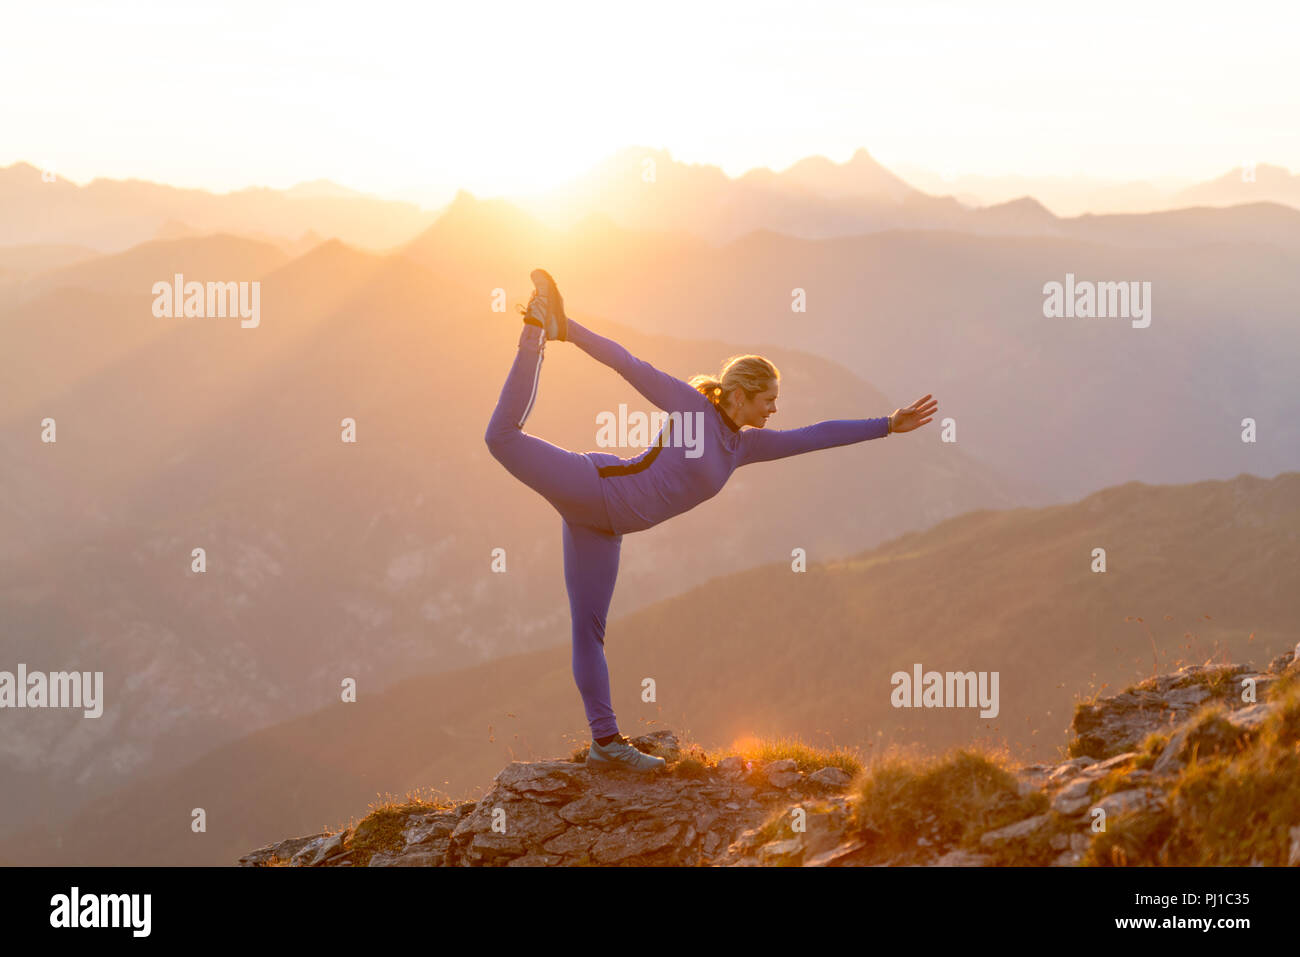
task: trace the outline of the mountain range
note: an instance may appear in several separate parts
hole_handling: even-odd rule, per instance
[[[882,714],[844,709],[853,683],[823,635],[805,666],[786,657],[817,629],[879,657],[912,645],[942,655],[944,634],[970,632],[961,644],[1079,684],[1098,663],[1100,628],[1135,612],[1139,591],[1094,610],[1081,597],[1052,657],[1034,657],[1047,619],[991,583],[1037,573],[1038,563],[1121,506],[1129,528],[1154,508],[1148,539],[1238,524],[1253,537],[1210,545],[1170,540],[1164,551],[1204,566],[1162,569],[1166,614],[1229,585],[1253,598],[1219,596],[1234,617],[1220,644],[1288,627],[1247,584],[1294,571],[1295,367],[1300,211],[1275,203],[1061,218],[1031,198],[980,210],[917,192],[861,151],[846,165],[818,159],[738,178],[633,149],[545,207],[462,195],[436,214],[321,184],[220,196],[142,182],[49,183],[23,163],[0,172],[5,209],[0,255],[0,489],[0,613],[8,626],[1,668],[104,670],[109,708],[98,722],[51,711],[10,712],[0,746],[0,835],[46,834],[24,852],[38,858],[76,815],[111,807],[121,828],[145,789],[190,776],[212,788],[209,757],[270,789],[291,787],[268,768],[310,757],[370,785],[436,774],[460,787],[498,768],[502,753],[482,749],[486,726],[510,728],[498,702],[536,699],[524,738],[579,731],[566,659],[568,621],[555,513],[492,460],[481,438],[514,351],[529,270],[543,264],[559,278],[571,315],[684,380],[744,351],[768,355],[783,375],[776,429],[827,419],[879,417],[930,392],[941,405],[930,429],[740,470],[716,500],[627,541],[612,613],[621,635],[657,623],[618,649],[662,647],[681,668],[705,662],[695,691],[678,672],[675,724],[724,739],[759,724],[858,736]],[[570,449],[593,449],[599,412],[650,408],[621,377],[564,343],[551,343],[528,430]],[[301,743],[333,720],[342,678],[356,678],[367,708],[415,681],[439,705],[418,718],[441,731],[413,751],[390,714],[361,729],[319,731],[375,751],[373,772]],[[177,274],[200,281],[259,282],[262,322],[253,330],[235,320],[155,317],[152,286]],[[1152,283],[1152,323],[1044,317],[1043,286],[1066,278]],[[754,608],[782,628],[741,685],[709,703],[728,658],[691,658],[702,634],[729,633],[716,615]],[[888,624],[887,595],[940,612],[932,576],[889,546],[919,534],[927,561],[965,549],[944,567],[970,599],[962,614]],[[1024,587],[1060,602],[1092,578],[1066,576],[1064,560]],[[1004,542],[1001,515],[1047,515],[1066,508],[1073,523],[1033,525]],[[1014,717],[1041,730],[1058,701],[1041,688]],[[813,593],[784,587],[793,548],[808,552]],[[121,851],[108,832],[81,845],[103,861]],[[304,814],[347,805],[356,790],[302,805]],[[983,549],[1000,548],[1021,565],[984,565]],[[506,548],[510,573],[490,573],[492,549]],[[872,591],[885,565],[900,575],[885,594]],[[256,815],[228,850],[256,844]],[[802,698],[770,686],[802,673]],[[264,821],[271,837],[295,826],[281,816]],[[344,419],[357,421],[358,443],[339,440]],[[207,550],[207,572],[190,570],[196,547]],[[149,861],[178,853],[162,836]],[[40,441],[46,419],[57,423],[57,443]]]

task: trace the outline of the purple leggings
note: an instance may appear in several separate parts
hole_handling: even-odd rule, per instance
[[[572,671],[582,699],[593,739],[618,734],[618,726],[612,706],[604,643],[606,620],[616,581],[622,536],[610,529],[596,465],[586,454],[569,451],[523,431],[522,427],[535,402],[546,340],[542,328],[524,323],[515,358],[484,437],[492,454],[511,474],[546,498],[561,515],[564,569],[572,622]]]

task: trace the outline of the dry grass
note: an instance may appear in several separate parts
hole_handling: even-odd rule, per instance
[[[370,859],[377,853],[400,850],[404,844],[402,834],[410,815],[450,809],[457,804],[435,790],[422,788],[409,791],[400,802],[389,795],[369,804],[369,813],[358,822],[349,821],[352,832],[345,841],[345,847],[351,854],[352,865],[360,867],[368,866]]]
[[[853,829],[868,840],[880,856],[914,855],[919,845],[938,853],[955,848],[978,850],[981,834],[1047,811],[1047,797],[1039,790],[1022,796],[1006,753],[957,747],[940,756],[917,756],[895,751],[880,757],[867,766],[855,784],[856,802]],[[1042,848],[1027,848],[1030,857],[1042,857]],[[1011,863],[1003,857],[997,863]]]
[[[737,754],[743,759],[757,764],[789,759],[795,762],[796,769],[806,774],[828,767],[836,767],[854,777],[862,771],[863,763],[856,750],[842,747],[829,749],[812,746],[790,736],[771,739],[758,739],[757,743],[729,753]]]
[[[1290,847],[1290,829],[1300,823],[1300,685],[1293,681],[1270,689],[1269,700],[1279,701],[1281,707],[1254,734],[1242,732],[1224,719],[1221,704],[1198,712],[1184,752],[1187,762],[1168,793],[1168,807],[1161,812],[1127,815],[1110,822],[1107,831],[1096,838],[1085,863],[1103,865],[1243,866],[1255,864],[1286,865]]]

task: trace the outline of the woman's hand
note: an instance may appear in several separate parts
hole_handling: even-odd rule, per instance
[[[932,395],[928,394],[906,408],[896,409],[890,417],[890,432],[905,432],[914,430],[930,422],[932,415],[937,409],[937,401],[932,399]]]

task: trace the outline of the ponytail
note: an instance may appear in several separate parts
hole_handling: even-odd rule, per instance
[[[747,398],[769,389],[773,381],[779,381],[780,373],[772,363],[762,356],[751,354],[732,356],[724,365],[719,375],[699,374],[690,378],[689,384],[698,390],[715,405],[721,406],[726,395],[736,389],[740,389]]]

